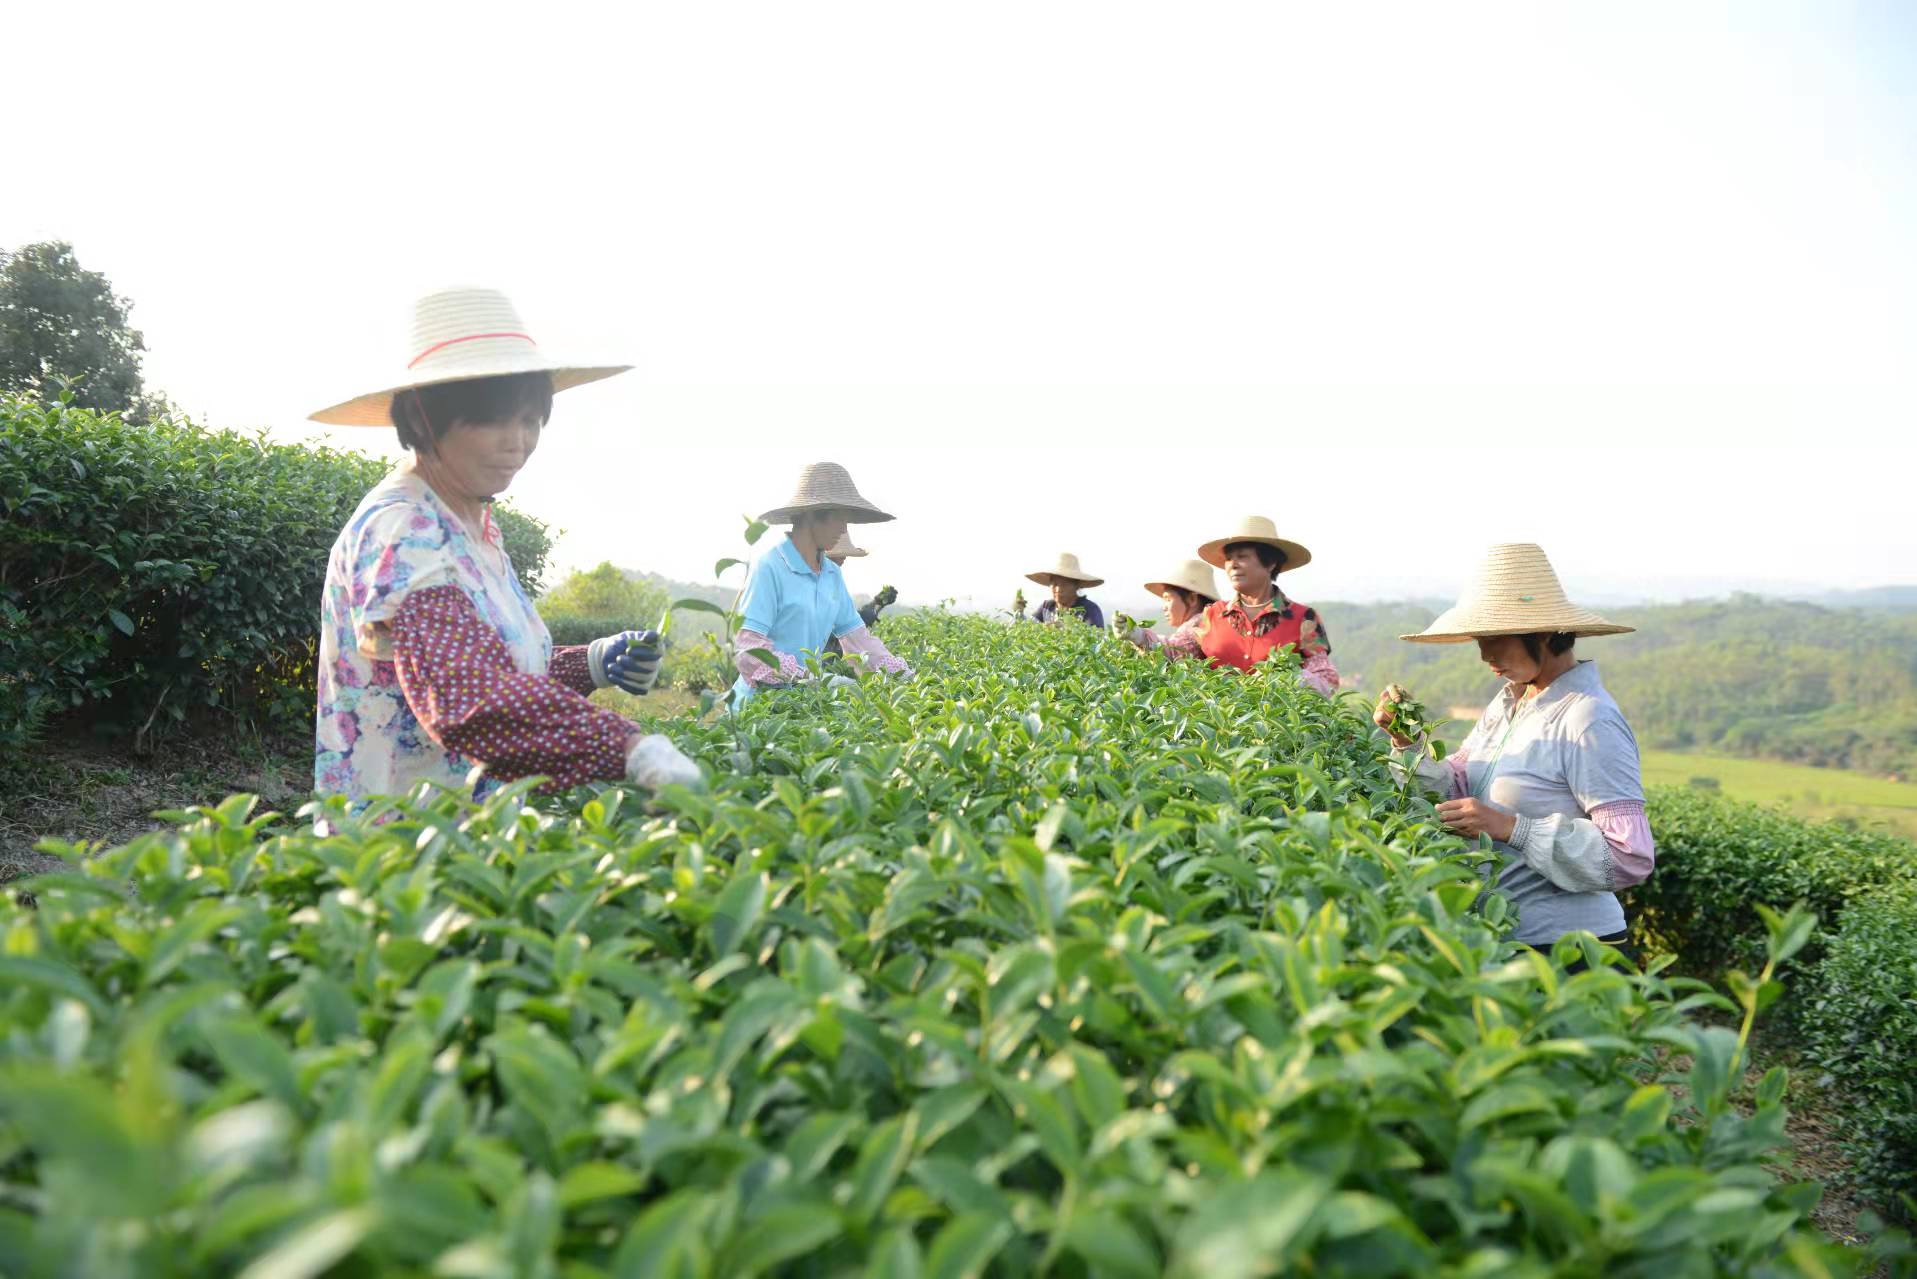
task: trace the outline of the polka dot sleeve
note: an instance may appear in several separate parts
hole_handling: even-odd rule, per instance
[[[582,696],[587,696],[594,692],[596,687],[591,677],[587,645],[575,645],[555,648],[548,671],[549,677]]]
[[[622,779],[628,742],[639,730],[625,718],[597,707],[552,678],[517,670],[501,637],[480,618],[464,591],[454,585],[411,592],[393,622],[394,663],[404,698],[429,736],[450,752],[483,763],[488,775],[505,781],[539,773],[552,779],[547,791],[562,790],[589,780]]]

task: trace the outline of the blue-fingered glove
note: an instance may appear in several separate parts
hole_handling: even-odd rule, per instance
[[[591,676],[596,687],[616,687],[632,695],[642,696],[649,692],[657,681],[662,654],[662,638],[656,630],[630,630],[593,641],[588,646],[588,660]]]

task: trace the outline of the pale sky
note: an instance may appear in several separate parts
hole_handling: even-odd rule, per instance
[[[805,460],[838,459],[897,522],[858,531],[874,555],[851,569],[854,588],[1002,605],[1027,571],[1069,548],[1123,594],[1255,510],[1316,552],[1286,589],[1304,600],[1454,592],[1489,541],[1539,540],[1576,593],[1679,595],[1728,586],[1846,587],[1917,581],[1917,371],[1917,7],[1901,3],[1128,4],[1051,2],[563,5],[106,5],[68,1],[9,12],[8,118],[35,124],[0,178],[0,245],[61,237],[135,302],[149,382],[209,422],[392,452],[389,435],[304,424],[315,408],[396,381],[413,296],[452,282],[505,288],[545,349],[636,371],[560,397],[544,444],[509,496],[564,529],[562,564],[616,563],[700,580],[738,547],[739,515],[777,505]]]

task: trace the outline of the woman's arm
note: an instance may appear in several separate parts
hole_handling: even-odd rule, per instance
[[[479,615],[461,587],[447,585],[413,591],[405,598],[391,624],[393,659],[404,697],[428,735],[448,751],[481,762],[489,775],[505,780],[538,774],[552,778],[547,790],[568,788],[589,780],[617,780],[626,776],[626,757],[640,733],[631,720],[594,706],[554,678],[518,671],[502,638]]]
[[[911,676],[912,672],[907,663],[890,653],[884,643],[865,626],[861,626],[840,638],[843,650],[847,656],[862,658],[865,669],[893,675]]]
[[[1557,815],[1539,818],[1517,817],[1509,843],[1532,867],[1556,885],[1569,891],[1611,891],[1641,883],[1654,871],[1655,845],[1645,812],[1636,742],[1628,726],[1614,709],[1597,717],[1571,740],[1565,780],[1585,815],[1581,817]]]
[[[804,664],[795,656],[775,649],[769,637],[758,631],[742,629],[734,635],[734,665],[746,682],[756,688],[784,687],[803,678],[807,672]],[[776,664],[770,664],[753,654],[753,649],[771,653]]]

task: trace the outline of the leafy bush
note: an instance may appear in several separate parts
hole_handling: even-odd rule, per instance
[[[1728,1102],[1742,1071],[1739,1034],[1686,1021],[1701,984],[1631,971],[1588,937],[1561,942],[1554,961],[1509,943],[1502,897],[1477,910],[1476,854],[1439,829],[1430,803],[1394,778],[1356,702],[1328,703],[1280,671],[1239,677],[1139,656],[1101,633],[923,615],[888,623],[888,640],[921,671],[916,683],[794,688],[677,733],[714,771],[709,793],[669,788],[649,812],[620,787],[581,796],[576,809],[532,807],[521,782],[477,805],[440,793],[354,815],[330,801],[331,838],[251,815],[242,797],[38,885],[41,909],[0,918],[0,1269],[19,1275],[400,1274],[567,1276],[817,1274],[1231,1276],[1855,1273],[1859,1261],[1805,1230],[1815,1187],[1781,1183],[1763,1160],[1783,1142],[1782,1074],[1768,1076],[1748,1117]],[[1770,960],[1800,945],[1810,921],[1793,915],[1771,935]]]
[[[1883,885],[1917,880],[1917,847],[1898,837],[1854,831],[1832,823],[1802,821],[1778,810],[1754,807],[1697,787],[1652,789],[1646,807],[1658,849],[1656,870],[1647,882],[1631,890],[1628,907],[1635,942],[1649,953],[1673,953],[1684,972],[1712,976],[1734,966],[1751,968],[1762,954],[1765,934],[1751,907],[1760,903],[1780,908],[1801,900],[1829,926],[1835,923],[1855,897],[1874,893]]]
[[[263,436],[206,430],[184,421],[139,426],[67,404],[0,398],[0,744],[19,747],[48,713],[100,702],[110,717],[132,726],[183,719],[194,707],[221,707],[292,725],[312,714],[320,593],[331,543],[363,494],[385,474],[385,464],[363,455],[268,442]],[[544,554],[545,526],[500,512],[509,547],[522,571],[536,577]]]
[[[589,571],[575,571],[539,601],[539,610],[557,645],[580,644],[625,630],[656,627],[668,604],[666,592],[655,584],[629,576],[608,561]]]
[[[1807,1020],[1806,1055],[1840,1086],[1849,1103],[1844,1129],[1856,1179],[1874,1200],[1911,1218],[1910,1206],[1900,1196],[1917,1197],[1917,1086],[1910,1071],[1917,1060],[1917,886],[1908,885],[1856,898],[1845,913],[1816,972],[1814,1012]]]

